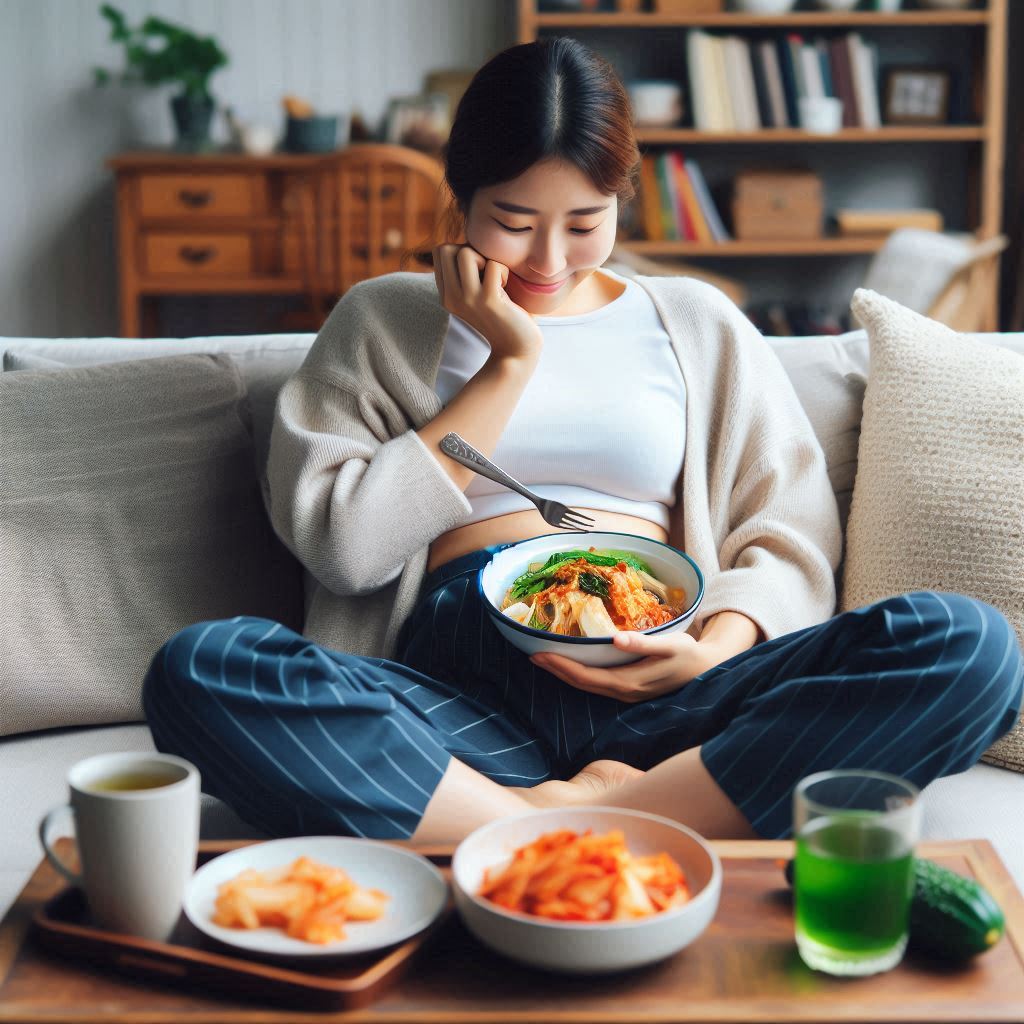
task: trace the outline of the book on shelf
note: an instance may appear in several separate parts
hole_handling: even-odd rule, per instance
[[[645,238],[653,241],[664,240],[657,177],[653,156],[645,155],[641,161],[640,186],[639,202],[642,214],[641,221]]]
[[[827,95],[822,74],[819,55],[815,46],[801,43],[799,49],[802,60],[803,79],[805,86],[805,96],[812,98],[823,98]]]
[[[698,163],[673,150],[656,154],[645,154],[641,161],[640,188],[637,200],[641,210],[637,222],[642,225],[644,237],[650,241],[687,241],[705,244],[726,241],[731,237],[724,225]]]
[[[658,184],[659,206],[659,214],[661,219],[662,229],[661,238],[672,241],[683,240],[677,209],[677,198],[674,187],[664,154],[659,154],[655,159],[655,176]]]
[[[793,72],[794,90],[793,125],[798,127],[800,123],[799,112],[799,99],[809,96],[803,57],[803,37],[797,33],[790,33],[786,36],[785,44],[789,52]]]
[[[782,84],[785,101],[788,126],[796,128],[799,124],[799,114],[797,106],[798,92],[796,74],[794,69],[792,51],[786,39],[778,39],[776,43],[777,57],[781,72]]]
[[[740,86],[745,97],[745,106],[750,131],[760,130],[763,126],[763,122],[760,116],[760,104],[757,95],[756,82],[753,71],[753,60],[752,49],[750,41],[745,39],[737,39],[737,60]]]
[[[750,44],[750,62],[753,79],[753,86],[756,99],[760,125],[764,127],[771,127],[775,123],[771,107],[771,99],[766,70],[762,58],[760,48]]]
[[[671,157],[675,170],[675,175],[685,206],[689,220],[693,226],[694,236],[691,240],[704,244],[712,242],[713,238],[705,212],[702,208],[685,164],[679,153],[672,153]]]
[[[848,37],[848,46],[850,50],[854,91],[857,98],[857,104],[862,126],[866,128],[879,128],[881,123],[876,80],[874,66],[873,54],[858,33],[851,33]]]
[[[878,48],[855,31],[833,37],[808,39],[800,32],[788,32],[773,39],[750,40],[736,35],[713,34],[701,28],[687,32],[686,54],[693,124],[698,131],[747,133],[774,128],[801,128],[800,99],[806,98],[838,97],[843,107],[842,127],[881,127],[878,79],[879,65]]]
[[[732,99],[733,113],[733,130],[740,132],[754,132],[762,127],[759,115],[750,58],[749,47],[747,41],[737,36],[728,36],[724,38],[727,92]]]
[[[712,117],[716,131],[732,131],[734,127],[733,105],[728,86],[728,80],[725,65],[725,48],[720,38],[707,36],[707,44],[710,50],[713,81],[712,97]]]
[[[845,37],[835,37],[828,42],[835,94],[841,101],[843,110],[842,123],[844,128],[857,127],[860,123],[860,117],[853,88],[848,46]]]
[[[683,240],[696,242],[699,238],[697,219],[685,193],[685,188],[680,178],[684,173],[680,156],[677,152],[673,151],[663,155],[668,162],[668,173],[672,176],[674,193],[678,201],[677,210],[680,226],[680,233]]]
[[[879,48],[876,42],[866,42],[862,40],[862,44],[868,56],[868,74],[867,78],[868,94],[872,109],[871,115],[876,127],[880,127],[882,123],[882,117],[880,95],[880,84],[881,72]]]
[[[711,231],[713,238],[717,243],[730,240],[731,236],[725,227],[702,172],[698,164],[692,160],[685,160],[684,164],[688,177],[697,196],[701,209],[704,213]]]
[[[710,121],[710,91],[713,86],[709,61],[709,51],[706,44],[707,34],[700,31],[692,31],[687,34],[686,43],[687,66],[689,71],[690,91],[690,101],[695,127],[702,131],[713,130]]]
[[[813,44],[818,60],[823,87],[823,96],[836,97],[829,56],[829,50],[827,41],[818,37]]]
[[[764,86],[767,90],[771,119],[767,122],[771,127],[784,128],[789,126],[785,93],[777,49],[771,40],[764,40],[758,44],[758,51],[763,72]]]

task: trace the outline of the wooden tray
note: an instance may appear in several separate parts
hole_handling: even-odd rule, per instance
[[[439,919],[423,932],[389,948],[337,960],[308,964],[252,953],[244,954],[201,933],[183,914],[168,942],[158,942],[103,930],[91,923],[83,891],[76,887],[66,887],[37,910],[32,919],[33,935],[41,946],[58,954],[161,983],[170,983],[190,989],[203,988],[219,994],[318,1010],[354,1010],[371,1002],[401,975],[426,941],[453,911],[451,895]],[[198,854],[197,868],[238,844],[203,844]],[[451,853],[446,850],[429,856],[448,879]]]
[[[224,993],[171,977],[168,985],[120,970],[97,970],[86,961],[50,951],[26,939],[36,913],[66,885],[44,859],[0,926],[0,1024],[355,1024],[536,1024],[540,1022],[563,1024],[862,1024],[992,1024],[1024,1021],[1024,900],[987,840],[921,843],[918,852],[983,883],[1004,908],[1008,934],[995,948],[961,966],[946,966],[910,955],[893,972],[862,979],[833,978],[810,970],[800,961],[794,943],[791,894],[782,874],[784,859],[792,855],[792,842],[714,842],[723,864],[722,898],[715,919],[699,940],[666,961],[633,971],[595,977],[557,976],[518,965],[483,948],[466,930],[455,913],[425,941],[362,1009],[312,1012],[300,992],[289,1006],[257,1002],[236,990]],[[203,843],[204,852],[222,852],[245,843]]]

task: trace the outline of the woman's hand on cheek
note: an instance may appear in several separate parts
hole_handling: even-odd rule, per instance
[[[687,633],[679,632],[666,636],[653,636],[638,632],[621,631],[612,638],[616,648],[640,655],[640,660],[611,668],[600,668],[583,665],[567,657],[545,653],[531,656],[532,662],[575,688],[628,703],[641,702],[676,690],[721,661],[714,647],[700,643]]]
[[[516,359],[537,358],[543,343],[542,333],[530,314],[511,299],[505,289],[509,274],[508,267],[483,256],[470,245],[444,244],[434,249],[434,271],[440,299],[444,308],[477,330],[488,342],[494,357]]]

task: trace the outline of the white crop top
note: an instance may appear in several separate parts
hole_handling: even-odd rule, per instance
[[[600,309],[574,316],[535,317],[545,340],[539,363],[493,454],[492,461],[535,492],[572,506],[633,515],[668,528],[669,508],[674,505],[685,445],[685,387],[669,337],[649,294],[633,281],[603,268],[599,272],[627,285],[622,295]],[[445,406],[486,361],[490,347],[479,333],[452,314],[436,382],[436,392]],[[476,475],[465,492],[473,510],[466,524],[534,507],[516,492]]]

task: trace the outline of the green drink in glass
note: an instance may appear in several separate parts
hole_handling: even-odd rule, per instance
[[[919,790],[910,782],[883,773],[862,771],[823,772],[801,781],[794,794],[794,830],[796,839],[795,900],[796,941],[802,958],[810,967],[837,975],[864,975],[886,970],[898,965],[906,948],[910,902],[913,886],[913,850],[920,828]]]

